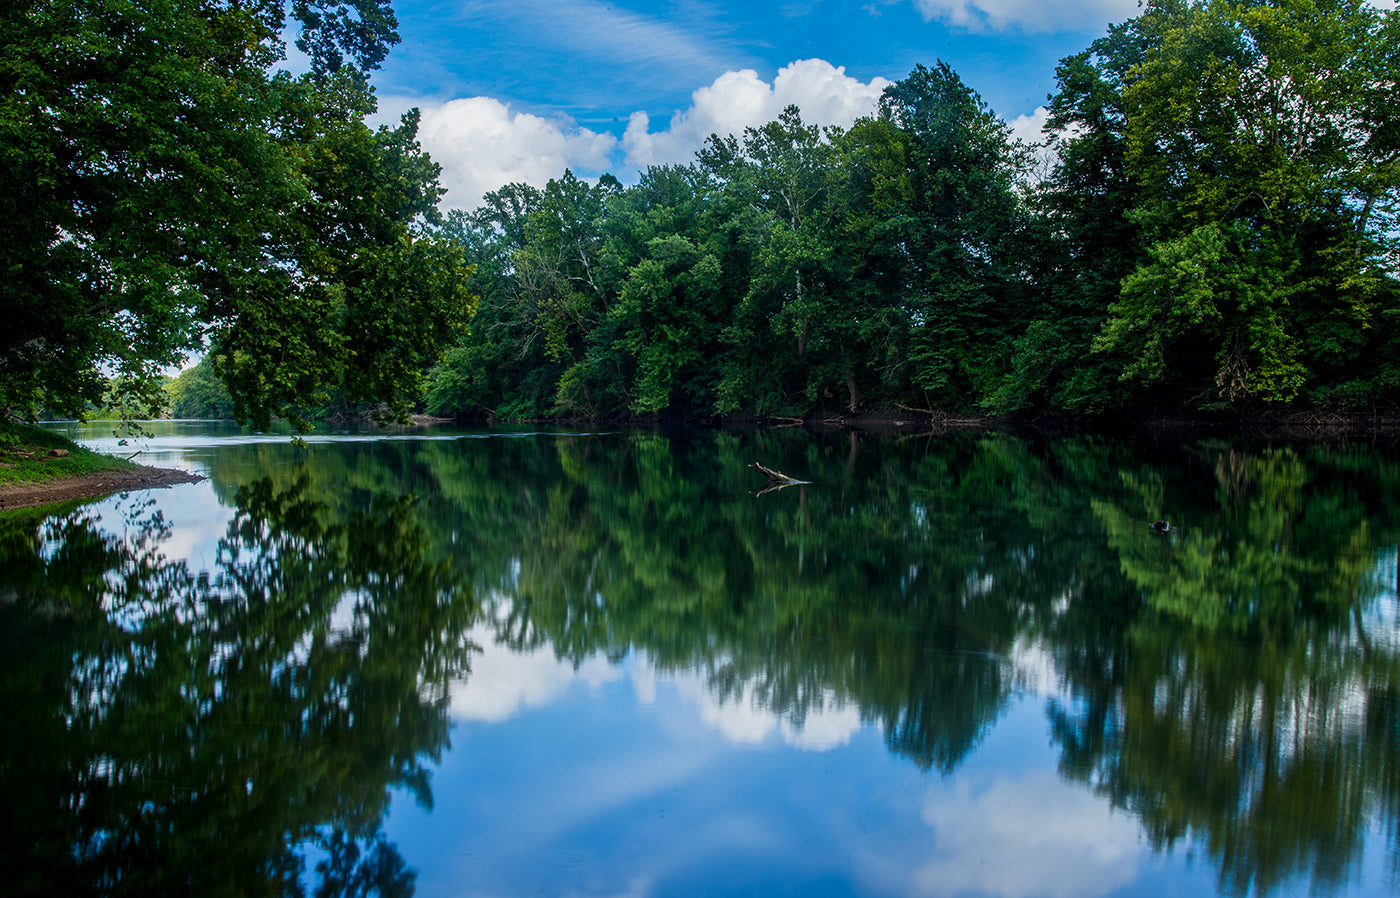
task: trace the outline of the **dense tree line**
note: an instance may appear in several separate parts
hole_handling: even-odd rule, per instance
[[[609,176],[590,184],[567,172],[541,190],[517,183],[488,194],[479,209],[450,214],[441,232],[462,242],[477,267],[469,283],[481,304],[470,332],[430,374],[425,406],[432,413],[482,417],[708,415],[802,416],[883,408],[1098,413],[1132,408],[1248,410],[1262,407],[1371,405],[1400,399],[1393,333],[1400,310],[1400,110],[1400,17],[1357,0],[1151,0],[1140,14],[1061,63],[1049,109],[1049,170],[946,64],[918,68],[885,91],[876,114],[844,129],[814,127],[792,106],[777,120],[738,136],[712,136],[690,165],[651,167],[629,188]]]
[[[1358,0],[1156,0],[1058,67],[1045,151],[1018,143],[1002,120],[945,64],[918,68],[885,91],[877,112],[845,129],[813,127],[796,108],[739,136],[713,136],[688,165],[649,168],[629,187],[606,175],[593,184],[565,172],[541,189],[514,183],[488,195],[478,209],[439,219],[437,169],[416,144],[416,115],[375,131],[363,123],[375,104],[368,77],[398,38],[387,0],[276,2],[66,0],[5,6],[0,64],[0,261],[7,273],[0,338],[0,415],[144,407],[160,399],[160,371],[202,350],[234,416],[265,427],[274,415],[301,423],[319,407],[405,411],[416,400],[433,413],[480,417],[797,416],[890,408],[1024,412],[1378,405],[1400,398],[1392,334],[1400,307],[1400,16]],[[299,77],[279,70],[286,35],[295,35],[311,66]]]

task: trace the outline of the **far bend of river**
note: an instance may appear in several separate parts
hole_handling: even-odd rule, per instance
[[[0,891],[7,895],[864,896],[1392,895],[1400,884],[1400,616],[1397,612],[1400,458],[1393,444],[1196,439],[1133,443],[1098,437],[1039,439],[992,433],[883,437],[809,433],[412,431],[314,434],[306,447],[212,423],[157,422],[119,449],[108,425],[53,425],[92,446],[206,474],[206,482],[0,516]],[[750,461],[811,482],[765,493]]]

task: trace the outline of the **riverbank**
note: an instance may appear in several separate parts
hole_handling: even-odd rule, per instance
[[[0,512],[74,500],[98,498],[120,492],[145,489],[162,488],[181,483],[198,482],[206,479],[201,475],[179,470],[133,465],[129,468],[116,469],[93,473],[72,475],[45,482],[0,482]]]
[[[128,460],[91,451],[58,434],[24,425],[0,424],[0,512],[75,500],[96,498],[124,491],[165,487],[176,484],[204,480],[203,476],[180,470],[156,468],[136,464]]]

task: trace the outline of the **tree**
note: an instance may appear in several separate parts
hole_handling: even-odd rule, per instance
[[[1056,69],[1057,91],[1049,100],[1046,130],[1054,157],[1053,171],[1033,192],[1038,291],[1026,332],[1017,339],[1012,380],[999,403],[1007,410],[1056,408],[1079,412],[1100,412],[1114,405],[1122,391],[1117,379],[1124,363],[1116,352],[1091,353],[1092,344],[1119,293],[1120,283],[1144,257],[1138,230],[1130,216],[1140,191],[1127,169],[1123,88],[1153,40],[1138,18],[1112,28],[1086,50],[1062,60]]]
[[[713,181],[695,166],[653,166],[642,173],[636,186],[609,196],[602,229],[601,278],[607,313],[588,337],[583,358],[564,373],[559,389],[560,406],[647,415],[706,414],[712,409],[721,349],[717,337],[733,303],[731,297],[742,288],[746,253],[742,242],[714,224],[725,220],[726,206],[718,197]]]
[[[567,171],[541,189],[513,183],[486,195],[483,205],[472,213],[453,212],[442,231],[468,245],[483,267],[475,282],[484,297],[483,309],[473,329],[430,375],[428,408],[439,414],[483,414],[490,417],[540,417],[559,410],[597,412],[587,401],[576,407],[557,389],[565,374],[580,363],[592,333],[606,313],[609,300],[601,259],[607,200],[621,189],[617,181],[608,175],[592,186]]]
[[[448,743],[447,688],[469,671],[477,603],[460,570],[442,558],[411,496],[379,494],[353,511],[335,506],[343,492],[321,489],[303,465],[279,470],[291,485],[282,489],[265,476],[237,488],[229,523],[207,570],[167,558],[169,525],[159,512],[135,500],[123,510],[125,528],[112,534],[91,510],[8,518],[0,526],[0,565],[9,599],[0,610],[6,663],[0,702],[11,724],[0,737],[1,796],[12,812],[0,826],[0,869],[9,895],[301,894],[311,884],[318,895],[410,895],[415,875],[381,831],[393,788],[431,806],[431,767]],[[306,876],[306,854],[320,848],[315,877]],[[33,550],[43,543],[55,548],[48,558]]]
[[[610,311],[611,336],[635,367],[635,379],[630,390],[632,412],[653,413],[676,409],[696,410],[705,407],[700,398],[710,398],[702,391],[687,388],[711,366],[709,356],[717,341],[719,326],[712,313],[719,306],[720,264],[714,254],[704,253],[683,235],[654,238],[647,246],[647,256],[629,271],[617,303]]]
[[[589,185],[566,170],[562,178],[549,180],[541,197],[540,208],[525,219],[525,243],[515,256],[516,299],[532,310],[537,324],[543,334],[546,357],[565,366],[558,398],[560,410],[596,413],[585,397],[581,404],[562,386],[569,377],[569,371],[581,361],[591,336],[608,311],[609,297],[601,277],[601,256],[608,198],[621,188],[612,176],[604,176],[597,185]]]
[[[214,373],[212,361],[206,357],[195,366],[182,372],[167,387],[170,416],[176,418],[233,418],[233,404],[227,390]]]
[[[833,190],[837,182],[838,153],[833,141],[838,132],[803,123],[798,107],[788,105],[774,122],[745,130],[743,138],[712,136],[697,157],[702,167],[718,180],[737,207],[748,211],[759,232],[749,283],[722,338],[732,349],[719,388],[718,407],[727,412],[746,407],[764,413],[790,413],[808,410],[834,379],[830,374],[847,362],[838,343],[826,329],[836,276],[831,267],[835,239]]]
[[[1282,0],[1273,3],[1165,0],[1149,4],[1137,26],[1152,42],[1123,88],[1127,170],[1142,192],[1131,219],[1140,229],[1147,254],[1124,280],[1095,346],[1124,355],[1123,379],[1141,388],[1168,387],[1191,403],[1239,406],[1289,402],[1307,393],[1319,399],[1338,398],[1358,376],[1374,376],[1391,341],[1372,325],[1392,322],[1400,292],[1394,268],[1395,222],[1387,213],[1400,197],[1400,153],[1392,104],[1376,102],[1400,85],[1393,16],[1358,0]]]
[[[515,258],[525,243],[525,220],[541,203],[541,191],[522,183],[513,183],[486,194],[481,205],[470,212],[455,208],[448,213],[440,233],[462,244],[475,266],[467,287],[481,299],[470,329],[428,374],[426,401],[429,414],[450,416],[538,417],[550,408],[560,366],[547,360],[535,312],[517,300],[515,292]]]
[[[907,78],[885,89],[880,112],[899,128],[907,142],[910,176],[907,200],[887,213],[900,226],[889,236],[907,256],[911,276],[904,304],[910,328],[907,352],[910,384],[931,402],[944,406],[967,406],[989,401],[1003,388],[1012,342],[1024,324],[1026,270],[1018,238],[1024,233],[1023,210],[1015,188],[1026,161],[1011,140],[1008,126],[942,61],[932,70],[919,65]]]
[[[298,0],[292,10],[313,70],[300,78],[272,70],[284,52],[282,3],[184,0],[60,0],[7,4],[0,17],[7,38],[0,54],[0,263],[6,275],[4,336],[0,338],[0,408],[30,416],[40,404],[74,414],[109,390],[133,399],[155,395],[160,371],[208,343],[241,417],[264,425],[273,413],[295,418],[335,387],[403,409],[442,338],[460,327],[473,304],[460,285],[466,265],[456,249],[425,234],[419,222],[435,215],[437,169],[415,145],[416,116],[374,133],[362,121],[375,105],[364,72],[376,66],[397,38],[393,15],[384,0]]]

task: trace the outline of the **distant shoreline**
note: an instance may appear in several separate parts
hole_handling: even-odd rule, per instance
[[[1214,414],[1173,411],[1145,411],[1140,413],[1090,416],[1053,413],[1018,415],[997,415],[966,412],[914,410],[895,408],[848,413],[818,412],[802,416],[617,416],[600,418],[549,416],[522,418],[494,418],[488,415],[415,420],[414,424],[451,423],[470,425],[525,424],[565,426],[576,425],[625,425],[651,427],[776,428],[800,427],[819,430],[840,429],[874,433],[917,433],[978,429],[1116,434],[1162,431],[1209,431],[1240,434],[1319,435],[1400,432],[1400,409],[1337,410],[1333,409],[1297,409]]]
[[[1400,434],[1400,410],[1337,411],[1312,410],[1226,415],[1167,413],[1126,416],[998,416],[896,409],[846,414],[812,415],[804,418],[760,417],[634,417],[599,419],[542,417],[529,419],[437,418],[416,414],[408,427],[441,424],[546,424],[560,426],[587,424],[627,425],[645,427],[685,427],[777,429],[795,427],[817,430],[843,430],[874,434],[916,434],[975,430],[1034,431],[1046,433],[1088,433],[1117,434],[1178,432],[1292,438],[1309,438]],[[46,482],[12,482],[0,484],[0,512],[84,499],[94,499],[125,491],[158,488],[205,480],[205,476],[181,470],[133,465],[129,467],[61,477]]]

